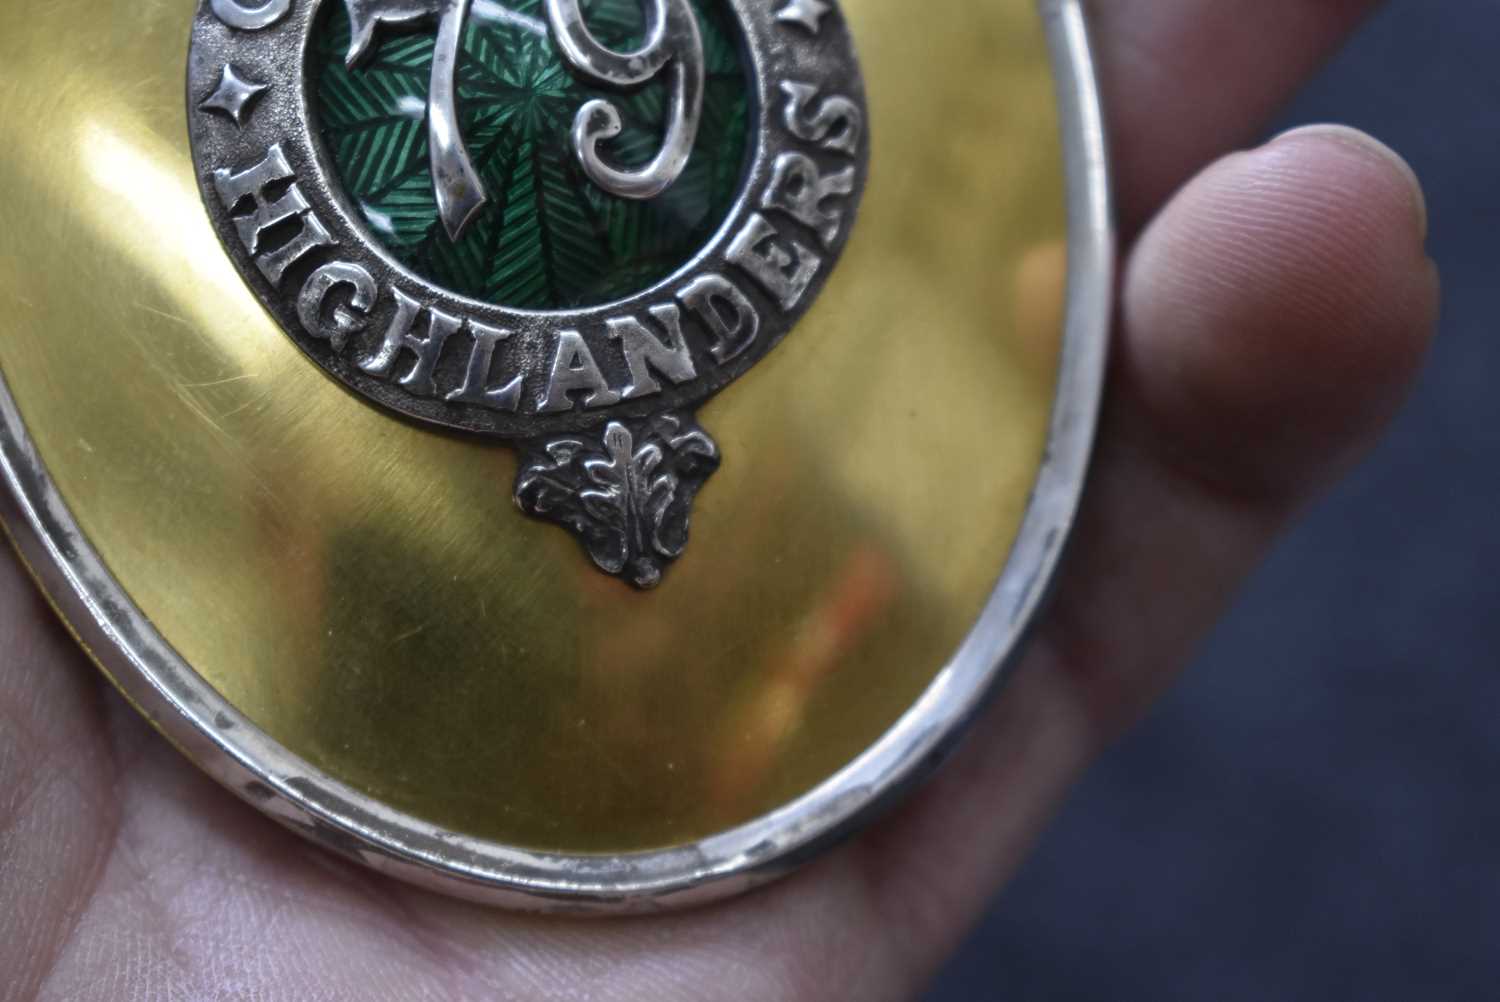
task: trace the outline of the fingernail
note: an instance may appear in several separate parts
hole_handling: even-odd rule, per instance
[[[1409,162],[1392,148],[1365,132],[1345,125],[1325,123],[1300,126],[1279,134],[1271,140],[1272,144],[1295,138],[1316,137],[1374,156],[1397,171],[1408,181],[1411,192],[1419,236],[1424,244],[1428,238],[1429,216],[1427,200],[1419,177]]]

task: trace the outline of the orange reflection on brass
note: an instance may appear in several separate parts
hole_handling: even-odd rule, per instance
[[[827,676],[841,668],[855,669],[849,658],[861,648],[879,618],[890,611],[901,587],[899,568],[879,549],[868,547],[849,552],[843,567],[810,608],[807,615],[783,649],[772,652],[757,691],[748,695],[737,717],[729,722],[725,758],[720,766],[712,792],[724,817],[736,817],[741,811],[740,805],[759,788],[791,736],[806,724],[806,709],[817,689],[828,681]]]

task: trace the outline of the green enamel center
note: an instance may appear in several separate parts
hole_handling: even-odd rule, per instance
[[[631,92],[606,90],[583,81],[567,64],[548,33],[543,0],[478,0],[470,7],[458,69],[459,114],[464,140],[490,200],[461,239],[453,244],[439,221],[430,171],[426,122],[429,80],[436,35],[433,23],[406,30],[382,25],[373,57],[350,71],[343,65],[351,37],[345,4],[331,0],[311,47],[319,126],[346,192],[377,239],[408,268],[453,292],[511,307],[542,310],[597,305],[638,292],[673,272],[700,250],[723,221],[740,186],[748,140],[749,87],[733,16],[723,0],[693,0],[704,44],[707,77],[702,117],[695,147],[683,174],[663,195],[646,202],[608,195],[584,176],[568,137],[577,109],[590,98],[605,98],[618,106],[625,130],[601,149],[623,168],[648,163],[661,145],[669,86],[664,75]],[[640,0],[592,0],[583,4],[588,25],[598,41],[620,52],[638,47],[644,28]]]

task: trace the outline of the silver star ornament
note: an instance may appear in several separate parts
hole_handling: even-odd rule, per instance
[[[243,127],[245,114],[249,108],[262,93],[269,89],[268,85],[241,76],[233,65],[225,63],[217,88],[198,106],[204,110],[217,111],[225,115],[239,127]]]

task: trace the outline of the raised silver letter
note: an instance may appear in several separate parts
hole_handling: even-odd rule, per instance
[[[804,117],[804,110],[817,95],[817,88],[809,84],[792,81],[781,81],[781,89],[787,96],[784,118],[785,125],[791,133],[799,139],[821,145],[824,149],[852,156],[856,153],[862,132],[863,120],[858,106],[850,99],[841,95],[835,95],[825,99],[811,117]]]
[[[837,208],[824,210],[822,202],[831,198],[850,195],[854,186],[854,167],[846,167],[831,175],[823,176],[814,161],[799,152],[787,152],[778,156],[774,164],[773,176],[767,187],[761,206],[770,209],[779,209],[816,232],[825,247],[830,247],[837,236],[843,220],[843,211]]]
[[[811,250],[794,239],[785,239],[791,251],[776,241],[781,236],[772,224],[758,213],[752,213],[746,225],[734,239],[726,255],[729,260],[743,269],[774,297],[784,310],[790,310],[799,302],[821,265],[821,259]]]
[[[470,321],[469,326],[474,342],[466,370],[465,381],[462,387],[449,393],[445,399],[450,402],[476,405],[499,411],[514,413],[518,408],[524,377],[519,374],[502,387],[491,389],[486,388],[497,343],[511,337],[512,331]]]
[[[293,182],[276,202],[268,204],[264,201],[266,187],[276,182],[291,179],[294,175],[279,143],[270,147],[264,160],[243,172],[235,173],[227,169],[216,170],[213,177],[216,190],[226,211],[231,214],[237,233],[259,269],[274,286],[279,287],[286,270],[298,259],[319,246],[332,246],[336,243],[313,213],[297,184]],[[297,235],[274,252],[262,252],[261,237],[269,228],[294,217],[301,217],[301,229]],[[233,216],[236,207],[248,198],[254,207],[247,215]]]
[[[357,264],[335,261],[324,265],[312,273],[304,284],[298,300],[298,316],[305,330],[314,337],[328,340],[336,353],[342,352],[349,337],[366,327],[365,318],[377,295],[376,283],[365,268]],[[324,319],[324,307],[332,289],[342,285],[352,287],[348,305],[335,305],[330,323]]]
[[[760,316],[746,295],[727,279],[717,273],[707,273],[696,279],[678,293],[678,298],[699,317],[708,330],[712,340],[710,352],[718,362],[725,363],[737,357],[754,342],[760,327]]]
[[[418,302],[400,290],[392,287],[392,292],[397,304],[397,312],[388,328],[383,342],[374,355],[359,363],[359,367],[367,373],[382,378],[388,377],[401,350],[406,348],[417,357],[411,370],[398,381],[418,396],[431,397],[437,393],[433,372],[444,345],[450,336],[460,329],[463,321],[435,309],[429,309],[428,333],[424,339],[410,333],[422,308]]]
[[[620,341],[631,376],[631,384],[622,392],[622,398],[628,400],[661,392],[661,387],[649,370],[654,368],[674,384],[681,384],[696,377],[696,371],[686,342],[682,333],[679,310],[675,305],[665,304],[650,307],[649,311],[663,327],[667,335],[666,341],[657,340],[642,323],[633,317],[612,318],[606,321],[610,338]]]
[[[541,412],[561,412],[573,409],[573,403],[568,394],[572,391],[587,390],[590,394],[583,400],[584,407],[592,409],[608,406],[619,402],[620,394],[609,387],[584,339],[577,331],[566,330],[559,333],[557,346],[550,372],[545,396],[540,407]]]

